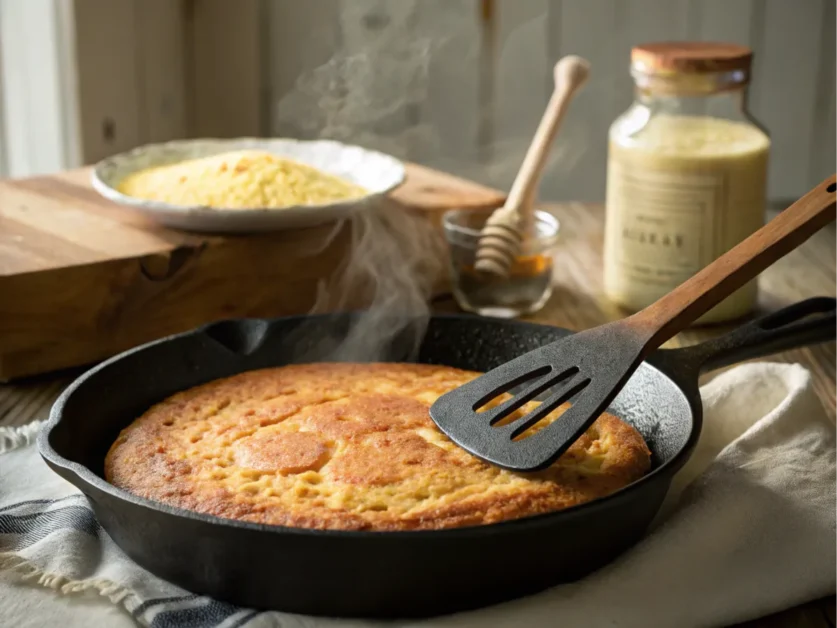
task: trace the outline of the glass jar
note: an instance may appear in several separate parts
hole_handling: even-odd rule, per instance
[[[698,42],[646,44],[632,49],[631,72],[635,82],[635,100],[629,109],[613,122],[609,134],[604,265],[604,290],[610,299],[633,312],[642,309],[663,296],[765,224],[766,180],[770,140],[765,130],[749,113],[746,100],[753,52],[744,46]],[[698,323],[714,323],[748,315],[757,300],[757,284],[754,280],[704,315]]]
[[[449,248],[450,273],[454,297],[461,309],[481,315],[502,318],[512,318],[536,312],[546,304],[553,290],[553,256],[559,233],[559,221],[547,212],[538,210],[534,212],[534,222],[535,234],[524,241],[521,253],[514,261],[507,277],[501,278],[477,272],[474,265],[482,229],[492,212],[483,210],[450,210],[443,215],[443,229]]]

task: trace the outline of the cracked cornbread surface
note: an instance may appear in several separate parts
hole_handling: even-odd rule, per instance
[[[134,494],[188,510],[256,523],[322,529],[377,530],[435,529],[492,523],[561,509],[602,497],[640,478],[650,467],[650,453],[639,432],[613,415],[603,414],[560,459],[545,471],[523,474],[500,469],[477,459],[451,442],[435,425],[429,415],[429,406],[442,394],[480,375],[474,372],[433,365],[385,363],[376,364],[316,363],[246,372],[180,392],[154,406],[120,433],[105,457],[106,480]]]

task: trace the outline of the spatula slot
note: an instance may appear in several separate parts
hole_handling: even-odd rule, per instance
[[[497,407],[499,403],[492,403],[500,397],[517,387],[547,375],[553,370],[551,365],[545,365],[505,382],[482,397],[474,404],[473,411],[477,413],[482,413]]]
[[[577,375],[580,370],[576,367],[572,367],[552,376],[545,375],[537,382],[495,407],[489,418],[490,425],[500,427],[517,419],[513,414],[525,405],[541,395],[551,392],[555,394],[559,393],[558,386],[562,388]]]
[[[527,434],[526,432],[540,423],[548,424],[552,422],[547,421],[551,414],[557,410],[560,406],[567,402],[580,393],[590,384],[591,380],[588,378],[582,380],[573,386],[559,393],[555,394],[542,403],[536,410],[522,418],[512,424],[514,426],[511,435],[511,439],[517,441],[530,437],[538,432],[534,430]]]

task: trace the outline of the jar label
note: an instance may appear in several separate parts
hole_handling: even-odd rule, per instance
[[[674,289],[758,229],[764,223],[766,179],[769,141],[760,130],[748,124],[711,118],[667,116],[660,115],[649,122],[639,131],[620,139],[616,124],[611,130],[608,160],[607,203],[604,261],[605,292],[614,301],[632,310],[641,310]],[[752,281],[702,317],[701,321],[720,320],[745,314],[756,298],[756,283]]]
[[[620,265],[622,273],[631,279],[644,283],[660,284],[668,289],[684,281],[725,251],[723,215],[726,210],[726,191],[728,187],[725,172],[690,173],[636,168],[617,162],[612,162],[609,174],[608,202],[611,206],[608,219],[616,222],[609,227],[618,241],[613,243],[614,262]]]

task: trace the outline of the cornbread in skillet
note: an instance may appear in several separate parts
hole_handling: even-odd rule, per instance
[[[318,363],[251,371],[183,391],[157,404],[121,432],[105,458],[106,480],[132,493],[184,509],[256,523],[323,529],[380,530],[436,529],[492,523],[562,509],[608,495],[641,477],[650,468],[650,453],[639,432],[616,417],[606,413],[553,465],[542,472],[519,474],[488,465],[453,444],[434,424],[427,409],[440,395],[476,377],[478,373],[443,366],[385,363],[374,364]]]
[[[366,191],[359,186],[307,165],[263,151],[243,150],[154,167],[131,174],[119,183],[118,190],[127,196],[185,206],[201,206],[230,209],[255,208],[279,208],[297,205],[313,205],[360,198],[366,195]]]

